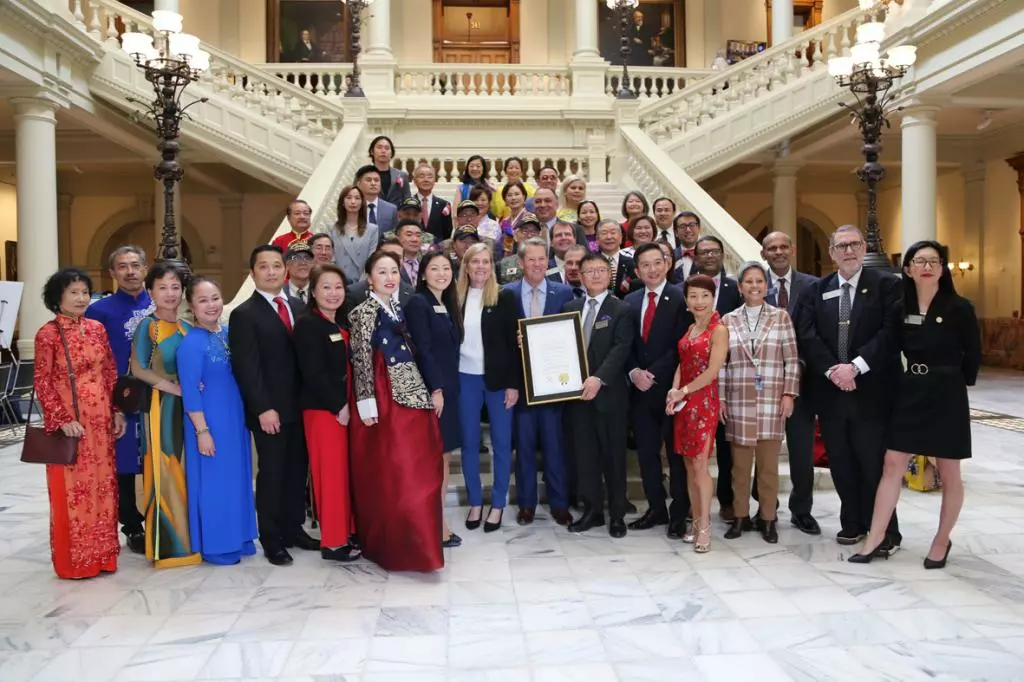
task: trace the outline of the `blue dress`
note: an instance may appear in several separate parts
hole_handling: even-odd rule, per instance
[[[216,334],[196,325],[191,329],[178,348],[177,363],[185,414],[185,451],[190,533],[193,548],[201,553],[205,561],[217,564],[236,564],[241,557],[255,554],[254,539],[258,536],[255,511],[250,433],[245,426],[243,401],[231,367],[226,325]],[[202,411],[214,442],[215,455],[211,457],[199,454],[195,428],[187,413]]]

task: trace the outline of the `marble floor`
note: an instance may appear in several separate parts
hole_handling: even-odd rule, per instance
[[[258,557],[234,567],[202,566],[156,572],[135,554],[122,554],[118,573],[89,582],[59,582],[49,564],[46,493],[41,469],[17,463],[18,447],[0,450],[0,682],[60,682],[224,680],[276,680],[282,682],[481,682],[800,681],[1024,680],[1024,434],[978,422],[974,424],[975,458],[965,465],[967,500],[946,571],[924,571],[921,566],[937,518],[940,496],[905,492],[900,509],[905,548],[892,559],[857,567],[843,561],[850,551],[835,544],[838,501],[833,491],[816,496],[815,512],[827,534],[815,539],[783,526],[780,544],[771,547],[752,534],[735,541],[722,540],[723,525],[717,521],[712,553],[703,556],[655,531],[633,532],[618,542],[599,531],[573,537],[544,517],[523,530],[509,517],[500,533],[465,532],[460,523],[465,510],[448,509],[452,526],[463,531],[465,546],[448,552],[446,569],[433,575],[387,574],[368,562],[328,566],[314,553],[299,553],[292,567],[274,568]],[[1024,374],[987,373],[971,396],[977,408],[1024,418]]]

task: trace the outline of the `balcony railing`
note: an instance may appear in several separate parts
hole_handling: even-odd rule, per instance
[[[680,91],[688,85],[695,83],[716,73],[710,69],[696,69],[661,67],[630,67],[628,88],[642,103],[666,97]],[[622,72],[622,66],[611,65],[605,77],[605,93],[613,97],[619,92]]]
[[[571,78],[567,67],[528,66],[512,64],[400,64],[396,70],[395,95],[427,96],[436,98],[447,97],[564,97],[571,94]]]

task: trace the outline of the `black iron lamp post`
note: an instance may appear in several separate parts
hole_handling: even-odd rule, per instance
[[[154,175],[164,186],[164,218],[158,250],[158,260],[171,261],[188,270],[188,265],[181,256],[174,209],[174,188],[184,175],[184,170],[176,159],[181,147],[178,141],[181,120],[187,116],[187,109],[199,102],[206,102],[206,97],[182,106],[181,98],[185,88],[200,77],[201,73],[209,67],[209,54],[199,48],[199,38],[182,32],[182,16],[174,12],[158,10],[152,13],[156,36],[143,33],[125,32],[121,37],[123,50],[132,56],[138,66],[144,71],[146,80],[152,84],[156,97],[148,103],[129,97],[128,102],[142,105],[144,115],[154,120],[159,140],[157,147],[161,154],[161,161],[155,168]]]
[[[629,79],[627,62],[632,50],[631,45],[632,40],[630,35],[631,29],[632,14],[639,4],[639,0],[606,0],[606,4],[609,9],[617,13],[620,30],[620,56],[622,64],[622,74],[616,98],[626,100],[635,99],[635,95],[629,86]]]
[[[850,111],[852,119],[858,124],[863,141],[862,152],[866,161],[858,170],[858,176],[867,188],[868,202],[865,235],[867,250],[864,262],[866,267],[891,268],[890,263],[882,242],[877,220],[877,186],[885,178],[885,169],[879,161],[879,155],[882,150],[880,142],[883,127],[890,128],[889,116],[894,110],[891,105],[894,94],[891,89],[896,80],[903,77],[916,60],[916,46],[903,45],[889,49],[886,58],[880,56],[880,44],[884,37],[885,25],[878,21],[870,21],[858,26],[856,44],[851,47],[850,56],[835,57],[829,60],[829,70],[839,86],[851,90],[857,101],[856,106],[844,103],[839,104]],[[877,3],[872,0],[860,0],[861,8],[870,12]]]
[[[351,19],[351,31],[350,35],[351,45],[351,52],[353,67],[345,97],[366,97],[360,85],[360,72],[358,60],[361,50],[361,13],[372,4],[373,0],[340,0],[343,4],[348,6]]]

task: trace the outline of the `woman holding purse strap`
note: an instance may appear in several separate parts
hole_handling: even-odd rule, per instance
[[[51,515],[51,548],[54,571],[62,579],[82,579],[116,571],[119,550],[117,486],[114,443],[125,431],[124,415],[114,410],[111,399],[117,372],[105,330],[100,323],[83,317],[91,297],[91,280],[84,271],[68,267],[52,275],[43,288],[44,305],[57,315],[55,320],[42,326],[35,336],[34,390],[43,411],[45,431],[61,431],[67,438],[78,438],[76,460],[68,465],[48,464],[46,473]]]

